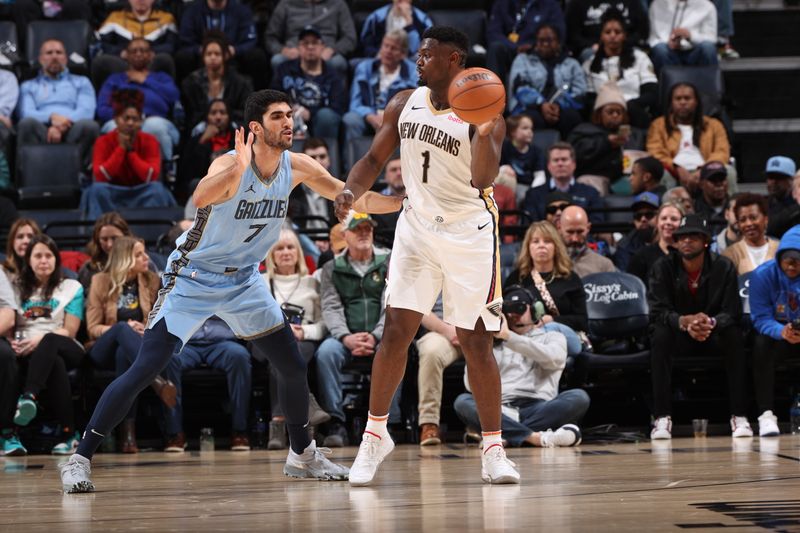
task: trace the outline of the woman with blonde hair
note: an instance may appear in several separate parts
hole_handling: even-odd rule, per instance
[[[135,360],[141,345],[147,317],[156,299],[160,285],[159,276],[148,270],[149,259],[142,240],[128,236],[121,236],[114,239],[104,271],[96,274],[92,278],[86,312],[87,322],[89,356],[95,365],[102,368],[115,369],[117,377],[125,372]],[[123,453],[136,453],[135,423],[135,403],[121,424]],[[158,376],[152,385],[164,403],[175,406],[176,386]]]
[[[27,218],[19,218],[12,224],[8,233],[6,249],[6,258],[2,265],[2,267],[9,276],[13,277],[19,274],[23,269],[25,264],[24,259],[28,246],[32,238],[43,233],[35,220]]]
[[[114,211],[102,214],[95,222],[91,239],[86,247],[90,259],[78,270],[78,278],[85,290],[89,290],[92,276],[104,270],[111,249],[116,239],[123,236],[130,236],[131,232],[125,219],[118,213]]]
[[[532,223],[524,237],[516,264],[517,268],[510,273],[504,284],[505,289],[513,285],[519,285],[531,291],[535,299],[544,303],[545,314],[540,321],[540,326],[549,331],[558,331],[564,334],[567,340],[568,355],[575,355],[582,350],[583,344],[577,332],[586,330],[588,325],[584,290],[581,280],[572,269],[572,264],[565,246],[555,226],[545,220]]]
[[[278,240],[269,251],[266,258],[267,271],[263,275],[268,284],[275,299],[289,320],[303,358],[308,362],[313,358],[317,348],[327,333],[322,317],[319,287],[319,282],[309,273],[297,234],[289,229],[282,229]],[[270,398],[272,409],[268,449],[286,449],[287,442],[283,409],[279,402],[277,373],[273,367],[270,376]],[[330,416],[320,408],[311,394],[309,406],[309,425],[317,425],[328,420]],[[256,351],[257,358],[265,359]]]
[[[661,205],[656,214],[656,225],[653,242],[641,248],[632,256],[628,266],[627,272],[635,275],[644,281],[645,287],[649,287],[649,274],[651,266],[660,258],[668,254],[674,243],[672,235],[679,226],[685,212],[682,204],[669,202]]]

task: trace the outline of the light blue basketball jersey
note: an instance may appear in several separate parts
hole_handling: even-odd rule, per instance
[[[177,264],[170,265],[174,271],[190,262],[197,267],[214,272],[225,272],[254,266],[264,259],[269,249],[278,240],[281,227],[285,219],[292,185],[291,157],[289,151],[283,151],[277,171],[273,175],[265,178],[260,176],[254,160],[251,165],[243,174],[236,195],[223,203],[198,209],[193,227],[180,236],[176,242],[177,248],[170,258],[170,263],[177,258]],[[235,155],[235,151],[229,151],[229,155]]]

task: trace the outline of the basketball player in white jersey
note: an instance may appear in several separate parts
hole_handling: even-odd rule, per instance
[[[424,33],[417,58],[420,88],[399,92],[389,101],[369,152],[352,168],[344,189],[336,198],[337,217],[344,218],[354,202],[370,189],[380,171],[399,144],[408,204],[398,220],[387,286],[385,327],[382,341],[373,362],[368,421],[356,459],[350,471],[349,483],[355,486],[370,484],[382,460],[395,448],[386,427],[391,399],[403,377],[408,348],[424,316],[430,312],[441,290],[444,303],[444,320],[455,326],[466,359],[470,383],[474,391],[483,433],[482,480],[489,483],[519,483],[519,474],[506,456],[501,441],[500,378],[492,351],[493,331],[499,331],[502,300],[499,263],[498,214],[492,195],[492,183],[497,175],[505,126],[501,116],[481,125],[471,125],[458,118],[449,106],[447,93],[451,80],[464,70],[469,40],[460,30],[447,27],[432,27]]]

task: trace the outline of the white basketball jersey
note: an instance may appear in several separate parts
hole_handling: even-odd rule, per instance
[[[430,99],[430,90],[426,87],[419,87],[412,93],[400,115],[398,123],[403,180],[410,207],[419,215],[429,220],[441,223],[450,223],[485,214],[494,207],[491,187],[481,190],[471,184],[471,145],[469,133],[470,124],[460,119],[450,108],[439,111],[435,109]]]

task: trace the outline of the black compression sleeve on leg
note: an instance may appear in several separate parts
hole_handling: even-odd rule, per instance
[[[140,351],[134,363],[127,371],[112,382],[104,392],[97,405],[76,452],[85,458],[90,459],[106,435],[123,419],[140,392],[150,384],[153,380],[166,366],[180,340],[168,332],[166,322],[163,318],[153,327],[145,331]]]
[[[301,354],[296,340],[289,324],[287,322],[284,328],[267,336],[252,341],[255,346],[268,357],[270,363],[276,370],[278,374],[278,396],[284,411],[292,450],[299,454],[311,443],[307,428],[308,416],[308,403],[307,364]]]

